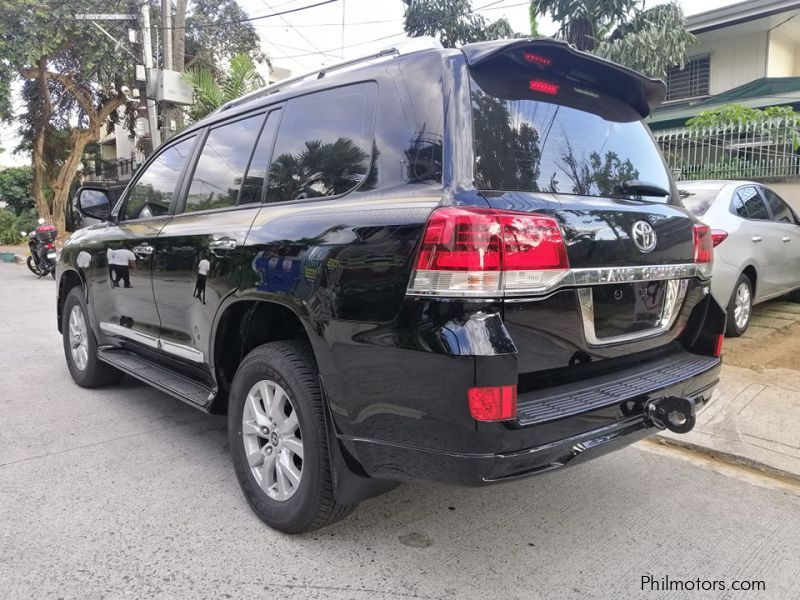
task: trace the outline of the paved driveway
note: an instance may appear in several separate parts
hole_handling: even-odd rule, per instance
[[[0,265],[0,597],[5,598],[458,598],[797,598],[800,587],[800,498],[796,491],[753,484],[682,459],[635,447],[575,468],[493,488],[470,490],[416,484],[403,486],[384,496],[365,502],[349,519],[315,533],[291,538],[268,529],[248,510],[230,466],[224,418],[210,417],[129,379],[116,388],[88,392],[73,385],[65,368],[54,316],[54,282],[35,279],[24,267]],[[767,592],[694,594],[642,593],[639,578],[648,573],[660,579],[765,580]]]

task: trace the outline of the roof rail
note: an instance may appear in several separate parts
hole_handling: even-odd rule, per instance
[[[244,103],[248,101],[274,93],[288,86],[298,83],[315,76],[319,79],[323,78],[329,73],[363,62],[392,55],[398,55],[436,48],[442,49],[441,43],[435,38],[428,36],[419,36],[421,37],[403,40],[398,44],[390,48],[386,48],[376,53],[337,63],[311,71],[299,76],[277,82],[254,91],[228,102],[211,113],[221,112]]]

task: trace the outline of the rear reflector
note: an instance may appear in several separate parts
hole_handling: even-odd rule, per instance
[[[529,52],[523,52],[523,58],[526,62],[536,64],[542,66],[550,66],[552,63],[552,59],[541,55]]]
[[[714,247],[711,230],[708,225],[698,223],[694,225],[694,261],[698,267],[698,273],[705,278],[709,278],[712,274],[713,260],[713,247]]]
[[[517,388],[516,384],[507,386],[481,387],[473,387],[468,389],[468,399],[470,411],[473,418],[479,421],[498,421],[516,418]]]
[[[722,243],[728,236],[728,234],[726,231],[718,229],[714,229],[711,231],[713,247],[715,247]]]
[[[717,338],[714,349],[714,356],[716,357],[720,357],[722,352],[724,337],[724,335],[720,334]]]
[[[445,207],[434,211],[427,222],[409,289],[411,294],[468,296],[501,295],[505,291],[540,291],[563,277],[569,267],[565,244],[557,221],[550,216],[472,207]]]
[[[552,95],[556,95],[559,91],[559,87],[557,84],[541,80],[530,80],[529,85],[530,90],[536,92]]]

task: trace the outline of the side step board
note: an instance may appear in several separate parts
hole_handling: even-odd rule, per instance
[[[158,389],[190,404],[203,408],[207,407],[213,398],[214,393],[212,389],[191,379],[139,356],[126,351],[114,348],[101,348],[98,352],[99,359],[136,378]]]

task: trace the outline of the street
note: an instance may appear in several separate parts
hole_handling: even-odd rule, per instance
[[[0,595],[4,598],[485,598],[800,598],[800,488],[755,481],[684,458],[685,452],[653,449],[650,444],[639,445],[581,466],[496,487],[469,490],[411,483],[362,504],[350,517],[327,529],[296,537],[275,533],[254,516],[240,492],[230,462],[224,417],[209,417],[128,377],[116,388],[81,390],[69,378],[55,321],[55,284],[50,278],[38,280],[23,266],[0,264]],[[641,578],[648,574],[659,580],[764,581],[766,591],[664,592],[641,590]]]

